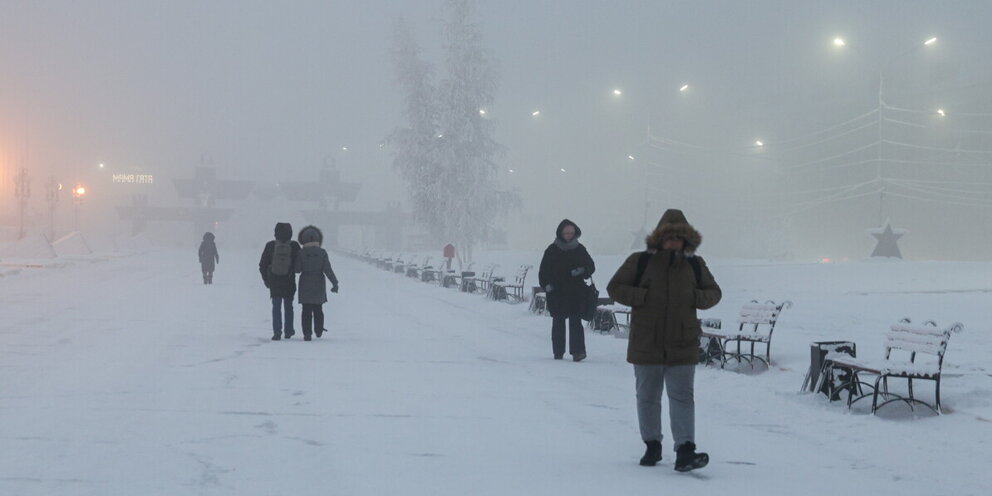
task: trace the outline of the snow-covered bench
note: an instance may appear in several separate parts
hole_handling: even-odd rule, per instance
[[[625,337],[629,334],[630,307],[620,304],[616,304],[611,298],[600,298],[593,319],[587,323],[587,329],[593,331],[602,333],[619,334]]]
[[[903,319],[892,327],[886,335],[884,359],[876,361],[860,360],[842,353],[828,353],[824,365],[825,374],[821,374],[821,379],[832,376],[834,368],[850,372],[850,381],[837,387],[848,391],[848,407],[862,398],[872,396],[872,415],[878,408],[895,401],[903,401],[913,408],[914,403],[926,406],[941,415],[940,384],[943,360],[951,333],[964,330],[960,322],[941,329],[932,320],[920,325],[913,325],[909,319]],[[914,397],[913,379],[935,381],[935,401],[933,405]],[[888,386],[888,378],[902,378],[907,380],[908,392],[906,396],[890,392]],[[875,375],[874,383],[863,382],[860,374]],[[930,359],[918,360],[920,355],[926,355]],[[863,387],[870,388],[870,392],[865,393]],[[878,404],[879,396],[883,397],[883,402]],[[818,383],[817,388],[823,387]]]
[[[480,292],[487,295],[494,279],[494,275],[498,265],[494,264],[490,264],[479,276],[467,276],[463,278],[462,287],[462,291],[475,293],[476,292]]]
[[[783,309],[791,307],[792,303],[788,300],[778,304],[771,300],[764,303],[753,301],[742,306],[738,319],[737,329],[723,329],[714,323],[721,321],[714,319],[706,319],[700,322],[703,328],[702,339],[709,341],[706,347],[720,350],[710,355],[714,360],[718,354],[722,369],[729,360],[736,360],[739,364],[746,361],[752,368],[755,360],[762,362],[768,367],[770,363],[770,348],[774,330]],[[755,352],[755,345],[765,345],[764,357]]]
[[[547,312],[547,293],[539,286],[532,287],[529,309],[533,314],[542,315]]]
[[[524,295],[524,286],[528,272],[532,269],[533,265],[521,265],[518,270],[512,282],[504,280],[503,278],[496,278],[492,281],[489,293],[490,297],[496,300],[506,300],[516,302],[523,302],[525,298]]]

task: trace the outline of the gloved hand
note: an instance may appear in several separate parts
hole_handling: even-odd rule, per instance
[[[574,277],[579,276],[585,273],[585,268],[583,267],[577,267],[579,268],[572,269],[570,273]]]
[[[554,286],[550,284],[549,284],[544,288],[546,292],[551,292],[554,288]]]
[[[331,292],[337,294],[338,292],[338,285],[333,285],[331,289]]]

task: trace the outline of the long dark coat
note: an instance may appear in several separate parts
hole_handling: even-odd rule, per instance
[[[539,269],[539,283],[546,292],[546,301],[548,310],[552,317],[580,317],[588,300],[589,289],[584,279],[589,278],[595,271],[595,264],[585,247],[577,241],[582,231],[573,223],[565,218],[560,224],[556,232],[556,241],[549,245],[545,251]],[[566,225],[572,225],[575,229],[575,246],[569,249],[560,235]],[[574,276],[570,273],[577,268],[584,268],[584,273]]]
[[[289,274],[280,276],[272,274],[270,270],[276,241],[290,242],[292,252],[291,264],[294,264],[300,253],[300,246],[296,241],[292,241],[292,226],[287,223],[277,223],[275,230],[275,240],[268,242],[263,250],[259,263],[259,269],[263,281],[270,292],[270,297],[291,298],[296,294],[296,275],[292,270],[292,265]]]
[[[216,247],[214,234],[207,232],[204,236],[198,251],[199,262],[201,263],[202,272],[206,273],[210,273],[214,272],[216,263],[219,263],[219,254]]]
[[[337,287],[338,281],[331,266],[327,252],[319,246],[322,241],[322,232],[314,226],[308,226],[300,231],[298,239],[304,245],[294,264],[295,273],[300,273],[298,299],[300,304],[322,304],[327,302],[327,297],[325,277],[330,280],[333,286]]]
[[[647,247],[651,255],[639,284],[635,285],[637,266],[641,253],[633,253],[617,271],[607,286],[609,296],[618,302],[632,307],[627,359],[629,363],[640,365],[685,365],[697,363],[701,328],[695,310],[711,308],[720,301],[722,293],[704,260],[693,253],[701,242],[701,236],[689,225],[681,211],[670,210],[665,213],[656,229],[647,239]],[[686,248],[680,252],[667,251],[660,248],[664,238],[673,236],[683,238]],[[688,258],[695,257],[700,268],[699,281]]]

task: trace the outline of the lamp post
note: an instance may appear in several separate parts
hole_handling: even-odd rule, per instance
[[[883,97],[884,83],[884,73],[887,67],[895,60],[911,54],[923,48],[932,46],[939,40],[935,36],[927,39],[921,43],[913,45],[904,51],[887,58],[877,67],[878,77],[877,110],[877,128],[876,181],[880,183],[878,206],[878,225],[885,221],[884,204],[885,200],[886,184],[884,177],[883,163],[884,159],[883,155],[884,135],[883,131],[884,121],[884,101]],[[847,44],[843,37],[838,37],[833,40],[833,45],[839,49],[846,49]],[[943,109],[938,109],[938,115],[943,116]]]
[[[77,184],[73,189],[73,202],[75,222],[75,230],[80,231],[79,213],[83,198],[86,193],[86,188],[80,184]]]
[[[55,219],[56,207],[60,199],[60,195],[63,185],[56,182],[54,176],[50,176],[48,182],[45,193],[46,193],[46,203],[48,203],[49,209],[49,215],[50,221],[49,234],[50,242],[54,242],[56,234]]]
[[[25,168],[22,167],[15,179],[15,198],[17,198],[19,203],[19,221],[20,219],[18,239],[22,239],[26,236],[25,229],[25,213],[28,201],[30,197],[30,179]]]

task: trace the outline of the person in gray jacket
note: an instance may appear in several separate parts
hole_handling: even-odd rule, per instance
[[[328,254],[321,246],[323,238],[322,233],[317,227],[311,225],[302,229],[298,235],[298,241],[303,246],[295,262],[295,272],[300,274],[298,285],[298,300],[302,307],[302,323],[305,342],[310,340],[313,333],[320,339],[324,331],[324,317],[322,306],[327,300],[325,277],[332,283],[331,293],[337,293],[339,288],[337,279],[330,264]]]

